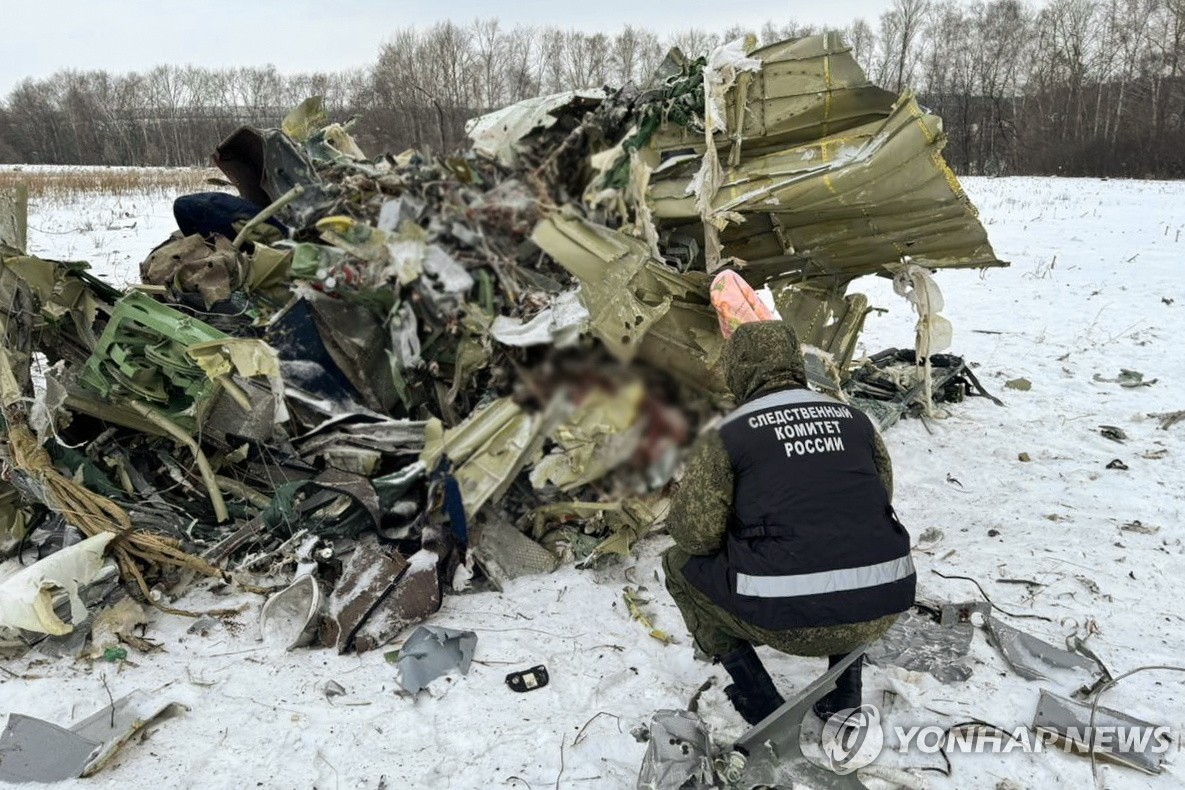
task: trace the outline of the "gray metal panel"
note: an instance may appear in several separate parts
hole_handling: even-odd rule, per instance
[[[79,777],[88,763],[101,746],[99,742],[51,723],[32,717],[14,713],[9,715],[7,724],[0,738],[0,782],[57,782]]]

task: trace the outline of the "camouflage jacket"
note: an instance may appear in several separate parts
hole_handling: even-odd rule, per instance
[[[682,480],[674,496],[668,521],[668,530],[680,548],[692,555],[711,555],[722,548],[733,505],[734,478],[730,459],[718,432],[710,429],[697,440],[691,451]],[[804,362],[796,335],[789,325],[779,320],[745,324],[739,327],[726,344],[724,354],[726,381],[738,404],[780,390],[806,387]],[[874,461],[891,502],[893,493],[892,461],[878,433],[875,437]]]

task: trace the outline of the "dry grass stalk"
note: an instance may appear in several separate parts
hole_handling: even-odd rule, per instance
[[[217,189],[207,181],[219,175],[215,170],[208,168],[114,168],[96,167],[26,168],[17,166],[0,168],[0,192],[24,184],[28,186],[30,199],[66,202],[93,195],[112,197],[149,194],[161,194],[176,195]]]

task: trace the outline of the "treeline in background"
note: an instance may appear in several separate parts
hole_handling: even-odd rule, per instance
[[[506,27],[492,19],[395,30],[371,68],[335,73],[281,74],[274,67],[218,69],[166,65],[144,73],[60,72],[47,79],[22,81],[0,104],[0,162],[42,164],[203,165],[217,142],[240,124],[276,126],[287,110],[309,95],[322,94],[333,117],[361,116],[354,136],[371,153],[424,146],[442,152],[465,144],[464,123],[470,117],[529,97],[571,89],[645,82],[671,45],[693,55],[750,32],[764,44],[819,31],[806,25],[768,23],[760,30],[688,31],[665,37],[628,25],[615,34],[587,33],[550,27]],[[1185,178],[1185,0],[1052,0],[1038,9],[1016,0],[896,0],[875,26],[859,18],[840,31],[874,82],[891,90],[914,89],[923,103],[943,117],[949,138],[946,158],[960,174],[1044,174]]]

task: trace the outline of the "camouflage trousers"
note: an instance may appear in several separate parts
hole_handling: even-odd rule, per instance
[[[709,656],[717,658],[748,643],[757,646],[764,645],[784,653],[801,656],[827,656],[848,653],[862,644],[880,638],[899,616],[895,614],[869,621],[851,624],[778,630],[763,629],[743,621],[714,603],[683,576],[682,569],[691,555],[674,545],[663,554],[663,566],[667,588],[678,607],[692,636],[700,650]]]

